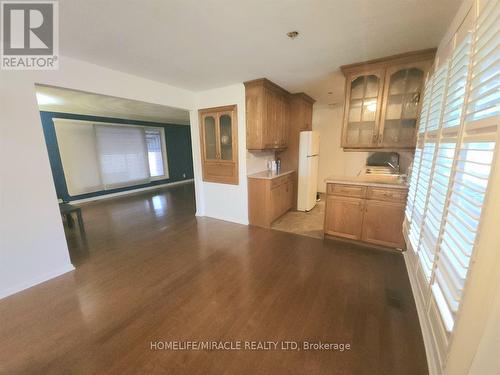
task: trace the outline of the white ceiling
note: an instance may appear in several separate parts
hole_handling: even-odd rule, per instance
[[[60,2],[60,41],[62,54],[191,90],[202,90],[262,77],[266,77],[293,92],[304,90],[314,97],[313,91],[324,87],[328,77],[342,65],[414,50],[436,47],[462,0],[176,0],[65,0]],[[299,37],[291,41],[285,34],[292,30],[300,31]],[[331,91],[340,89],[336,85]]]
[[[189,112],[185,110],[133,100],[125,99],[54,87],[37,85],[36,92],[40,110],[88,115],[136,120],[185,125],[189,125]]]

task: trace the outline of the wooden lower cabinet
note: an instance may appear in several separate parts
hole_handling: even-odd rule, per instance
[[[335,196],[331,196],[327,196],[325,219],[325,233],[336,236],[357,240],[361,239],[362,233],[364,199]]]
[[[366,200],[365,205],[364,220],[362,228],[362,239],[363,241],[379,245],[397,248],[404,248],[404,238],[402,232],[402,226],[404,218],[405,203],[399,203],[389,202],[370,200]]]
[[[405,245],[402,229],[407,191],[407,189],[377,187],[343,184],[334,184],[328,183],[327,188],[324,229],[325,234],[364,242],[381,246],[403,249]]]
[[[248,195],[249,217],[249,224],[264,227],[270,227],[271,223],[288,211],[293,207],[294,193],[294,187],[295,173],[291,173],[286,175],[277,177],[272,179],[256,178],[248,177]]]

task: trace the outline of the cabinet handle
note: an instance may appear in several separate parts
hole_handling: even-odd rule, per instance
[[[373,144],[377,143],[378,135],[376,134],[373,135],[373,139],[372,143],[375,143]]]

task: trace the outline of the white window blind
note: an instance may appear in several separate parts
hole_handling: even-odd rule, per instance
[[[142,129],[134,127],[121,126],[95,125],[102,179],[106,189],[130,185],[133,184],[145,183],[149,181],[149,168],[147,154],[147,148]]]
[[[76,195],[104,190],[100,174],[100,170],[97,153],[97,147],[95,138],[94,127],[86,123],[63,119],[54,119],[55,130],[65,179],[69,195]]]
[[[488,193],[488,185],[496,153],[500,112],[500,1],[490,0],[483,6],[472,27],[463,30],[459,35],[461,39],[454,49],[449,61],[443,61],[441,67],[427,80],[421,114],[419,133],[410,183],[404,229],[408,247],[411,251],[407,251],[408,266],[417,301],[423,312],[426,326],[430,329],[431,343],[439,366],[444,366],[455,322],[459,314],[468,276],[474,264],[474,252],[481,226],[481,219]]]
[[[69,195],[73,196],[98,191],[136,185],[154,180],[168,178],[168,169],[164,131],[159,127],[150,127],[122,125],[74,120],[54,119],[55,128],[65,177]]]

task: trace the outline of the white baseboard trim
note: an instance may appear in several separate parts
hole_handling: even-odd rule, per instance
[[[248,220],[244,220],[237,218],[233,218],[224,216],[220,216],[211,214],[207,214],[201,215],[196,214],[196,216],[200,217],[204,217],[211,218],[215,219],[229,222],[248,226],[249,224]]]
[[[441,375],[441,371],[438,362],[437,354],[434,351],[432,333],[428,316],[425,312],[425,307],[419,296],[416,283],[417,281],[411,267],[411,262],[408,258],[408,252],[413,250],[410,249],[404,252],[403,255],[406,268],[408,274],[413,295],[416,307],[425,348],[429,373],[429,375]]]
[[[73,204],[83,203],[112,198],[120,196],[133,194],[135,193],[158,189],[170,186],[180,185],[182,184],[193,183],[195,179],[187,179],[189,180],[184,180],[151,186],[124,191],[120,192],[101,195],[89,198],[79,199],[68,202]]]
[[[0,291],[0,299],[2,299],[9,296],[49,280],[71,271],[75,269],[72,264],[68,264],[68,265],[51,272],[40,275],[34,278],[24,282]]]

